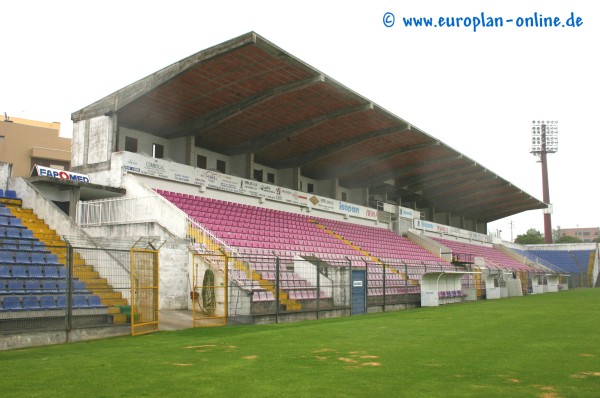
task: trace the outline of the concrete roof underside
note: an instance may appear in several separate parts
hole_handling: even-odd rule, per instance
[[[317,180],[337,178],[341,186],[349,188],[369,187],[371,192],[386,192],[401,197],[403,203],[416,203],[419,208],[432,208],[484,222],[488,222],[528,210],[546,208],[545,204],[498,176],[481,165],[344,86],[254,33],[254,31],[195,54],[154,73],[72,114],[74,122],[102,115],[116,114],[119,126],[146,132],[167,139],[194,135],[196,145],[226,155],[253,153],[256,163],[277,169],[299,167],[303,175]]]

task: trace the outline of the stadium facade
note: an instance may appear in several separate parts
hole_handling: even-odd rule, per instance
[[[562,268],[487,234],[487,223],[522,211],[546,208],[545,204],[471,159],[300,60],[253,32],[186,57],[71,114],[74,123],[71,168],[74,178],[57,179],[47,173],[30,179],[11,179],[7,187],[17,193],[24,207],[33,208],[55,231],[74,245],[109,252],[139,245],[156,250],[160,277],[154,282],[155,309],[194,309],[203,321],[222,318],[242,322],[269,322],[332,316],[505,297],[594,285],[599,273],[597,245],[587,245],[577,259],[578,281]],[[80,254],[103,279],[130,278],[132,285],[142,284],[123,261],[115,267],[98,265],[98,257]],[[69,192],[69,213],[59,211],[51,202],[58,192]],[[118,299],[135,301],[133,292]]]

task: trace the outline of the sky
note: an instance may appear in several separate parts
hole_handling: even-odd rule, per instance
[[[542,200],[541,165],[531,153],[531,125],[534,120],[558,120],[558,152],[548,156],[549,181],[553,228],[599,227],[597,156],[600,138],[595,112],[599,112],[600,74],[600,2],[593,0],[505,0],[501,2],[485,0],[404,0],[205,1],[128,1],[124,0],[50,1],[6,0],[2,2],[0,70],[0,111],[14,117],[61,123],[61,136],[70,137],[72,133],[71,113],[192,54],[248,32],[253,31],[342,84],[469,157],[536,198]],[[542,210],[521,213],[489,224],[488,231],[500,231],[503,239],[510,240],[532,228],[544,231]],[[407,27],[404,21],[410,18],[430,18],[436,27]],[[549,18],[558,26],[525,26],[527,19],[536,17]],[[475,25],[477,21],[494,22],[496,26]]]

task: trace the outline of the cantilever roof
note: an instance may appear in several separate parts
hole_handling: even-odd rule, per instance
[[[143,131],[168,139],[185,136],[195,136],[196,145],[227,155],[254,153],[255,162],[274,168],[301,167],[302,174],[315,179],[337,178],[341,186],[349,188],[367,186],[373,191],[394,191],[402,197],[402,202],[416,202],[419,207],[433,207],[438,211],[447,211],[483,222],[488,222],[527,210],[545,208],[546,205],[471,159],[351,90],[251,31],[241,36],[192,55],[134,83],[72,114],[73,122],[116,112],[119,126]]]

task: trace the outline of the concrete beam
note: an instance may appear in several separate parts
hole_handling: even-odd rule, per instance
[[[363,111],[373,109],[373,104],[369,102],[361,105],[342,109],[298,123],[270,133],[261,136],[260,138],[246,141],[237,145],[226,148],[223,153],[230,156],[245,152],[257,152],[284,139],[289,139],[303,132],[308,129],[316,126],[319,124],[354,113]]]
[[[368,157],[353,161],[340,164],[333,168],[319,172],[316,177],[317,179],[326,178],[331,178],[337,176],[347,176],[366,169],[367,167],[372,166],[401,154],[407,154],[431,147],[438,146],[441,144],[439,140],[435,140],[425,144],[421,144],[405,147],[377,155]],[[382,180],[384,181],[391,178],[394,178],[396,173],[392,173],[393,175]]]
[[[318,75],[312,77],[269,89],[246,98],[235,103],[217,110],[208,115],[199,116],[173,128],[169,137],[172,138],[184,135],[195,135],[200,138],[206,135],[210,129],[214,128],[232,118],[279,96],[303,89],[318,84],[325,82],[325,75]]]
[[[340,141],[334,144],[314,150],[300,154],[297,156],[279,161],[274,163],[271,167],[280,168],[284,168],[296,166],[302,166],[335,153],[356,145],[359,145],[369,140],[394,134],[400,134],[411,131],[411,126],[407,124],[403,127],[397,127],[382,129],[367,133]]]

